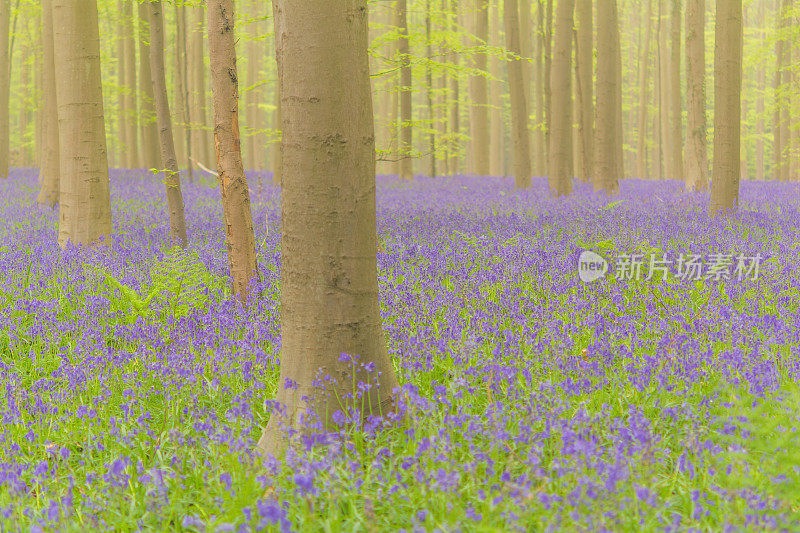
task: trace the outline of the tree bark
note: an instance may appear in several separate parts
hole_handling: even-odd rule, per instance
[[[60,173],[61,179],[59,229],[58,243],[63,248],[69,245],[93,245],[110,237],[112,231],[110,201],[110,192],[102,94],[98,16],[96,0],[53,0],[53,17],[55,61],[60,149]]]
[[[10,9],[11,1],[0,1],[0,178],[8,178],[10,151],[9,109],[10,103],[10,63],[11,59],[9,48],[10,24]]]
[[[150,58],[152,89],[154,98],[161,151],[161,167],[164,173],[171,237],[181,245],[185,247],[187,243],[187,231],[184,210],[184,204],[181,186],[179,169],[175,150],[170,110],[168,100],[166,78],[163,53],[164,45],[163,18],[161,0],[151,0],[149,12]]]
[[[572,191],[572,134],[571,71],[573,12],[574,0],[559,0],[555,24],[554,46],[551,70],[551,108],[549,163],[548,167],[550,190],[556,196],[569,195]]]
[[[426,38],[426,56],[427,60],[426,69],[426,101],[430,131],[428,135],[429,165],[429,175],[434,178],[437,174],[437,167],[435,123],[435,116],[433,94],[433,72],[432,63],[433,59],[432,42],[432,13],[431,0],[426,0],[425,24]],[[484,98],[485,96],[485,77],[484,80]],[[488,143],[485,148],[488,154]],[[484,71],[485,69],[485,53],[484,55]],[[480,67],[476,63],[476,69]],[[477,114],[477,110],[472,110]],[[474,135],[472,140],[475,141]]]
[[[617,25],[615,4],[617,0],[606,0],[598,2],[597,81],[597,90],[595,154],[593,174],[595,188],[611,194],[618,192],[619,169],[616,154],[617,148],[617,113],[621,112],[617,99],[617,87],[618,79],[616,73],[617,52],[614,27]]]
[[[652,0],[648,0],[646,14],[644,39],[642,43],[639,61],[639,94],[637,138],[637,158],[636,162],[637,170],[637,178],[644,179],[650,178],[647,167],[647,129],[649,97],[648,95],[650,82],[649,77],[650,46],[652,30]]]
[[[286,408],[284,416],[274,411],[258,445],[263,452],[277,454],[288,444],[281,429],[285,426],[310,432],[300,418],[314,413],[328,430],[338,429],[334,415],[338,410],[358,423],[369,415],[387,414],[392,407],[397,380],[387,353],[378,306],[374,141],[372,107],[367,50],[367,0],[276,0],[277,10],[279,79],[283,93],[295,95],[285,102],[283,125],[285,137],[285,178],[282,196],[281,293],[281,365],[277,401]],[[372,386],[361,395],[356,385],[360,381]],[[358,358],[357,363],[344,360],[342,353]]]
[[[124,38],[124,95],[123,119],[125,123],[126,133],[126,167],[131,168],[141,167],[140,161],[138,137],[139,133],[138,91],[137,86],[136,59],[135,20],[132,1],[123,0],[123,21],[125,29]]]
[[[282,182],[282,134],[281,130],[282,116],[281,110],[282,106],[280,88],[278,82],[275,85],[275,110],[273,114],[273,128],[277,132],[278,138],[272,142],[272,158],[273,184],[279,186]]]
[[[188,56],[187,34],[188,26],[187,21],[186,6],[175,4],[177,40],[176,47],[176,71],[175,75],[177,82],[176,93],[176,115],[181,124],[179,134],[183,136],[185,162],[190,181],[193,181],[194,165],[192,160],[194,155],[192,144],[193,133],[190,124],[189,107],[188,72],[189,54]]]
[[[546,174],[545,120],[544,97],[545,93],[544,84],[544,19],[544,4],[543,0],[538,0],[537,7],[537,32],[535,42],[535,59],[533,67],[534,87],[532,92],[534,101],[535,127],[533,131],[534,156],[534,175],[541,176]]]
[[[706,137],[707,133],[706,123],[705,100],[705,0],[687,0],[686,13],[686,46],[687,82],[687,96],[686,183],[686,189],[692,191],[708,191],[708,163]]]
[[[248,184],[245,176],[240,146],[238,99],[238,76],[236,64],[234,29],[234,11],[233,0],[207,0],[209,56],[211,61],[211,69],[214,121],[214,134],[217,165],[226,230],[226,241],[234,294],[243,301],[247,298],[249,282],[258,275]]]
[[[506,48],[514,56],[509,59],[507,66],[511,101],[511,117],[513,137],[513,160],[515,187],[521,189],[530,187],[531,177],[530,145],[525,94],[523,84],[523,74],[519,34],[519,27],[518,6],[516,0],[504,0],[504,12]]]
[[[593,71],[593,17],[592,0],[577,0],[576,10],[577,14],[578,32],[576,58],[578,73],[577,79],[579,87],[580,97],[578,108],[580,112],[578,119],[580,132],[582,139],[582,146],[579,170],[579,176],[582,181],[588,181],[590,177],[593,155],[594,118]]]
[[[668,27],[666,11],[664,2],[670,0],[659,0],[659,62],[661,75],[660,112],[662,158],[665,171],[664,179],[675,179],[674,158],[673,151],[670,107],[672,103],[671,94],[672,83],[671,82],[670,57],[667,45],[668,41]]]
[[[194,144],[192,151],[200,161],[209,161],[212,157],[211,140],[211,135],[208,130],[207,110],[206,79],[207,73],[205,61],[205,44],[204,29],[205,23],[204,16],[206,8],[205,0],[202,0],[200,4],[191,8],[192,16],[192,27],[189,41],[189,68],[192,91],[190,97],[189,113],[193,130],[192,140]]]
[[[501,89],[500,79],[502,78],[500,62],[496,54],[492,54],[489,61],[490,71],[493,78],[490,83],[490,104],[491,102],[489,144],[490,148],[489,157],[489,173],[493,176],[503,176],[502,159],[502,150],[501,145],[503,133]],[[489,6],[491,10],[491,25],[490,44],[494,47],[501,46],[500,38],[501,28],[499,15],[500,7],[496,2]]]
[[[472,77],[473,96],[471,130],[473,163],[474,171],[477,175],[484,176],[490,174],[490,135],[488,85],[485,75],[480,74]],[[476,0],[475,22],[476,36],[482,46],[488,45],[489,29],[489,2],[485,0]],[[487,54],[483,49],[475,54],[475,68],[483,73],[488,72],[488,63]]]
[[[766,112],[764,95],[766,91],[766,73],[763,63],[759,62],[757,70],[756,133],[756,179],[759,181],[765,181],[765,150],[764,139],[766,135],[764,116]],[[767,36],[765,29],[766,25],[765,10],[765,2],[761,2],[759,5],[757,25],[759,29],[759,36],[762,41],[766,41]]]
[[[681,0],[672,0],[671,29],[670,95],[671,124],[672,128],[671,135],[672,154],[674,178],[685,180],[683,160],[683,141],[682,136],[683,126],[682,121],[681,72]]]
[[[247,44],[247,83],[249,87],[246,93],[247,125],[248,132],[246,156],[248,162],[247,168],[260,171],[263,167],[264,161],[263,153],[264,143],[260,130],[262,129],[260,105],[263,98],[263,88],[259,82],[260,76],[262,51],[260,49],[260,42],[256,40],[261,33],[261,28],[258,19],[261,15],[260,5],[264,0],[257,0],[250,3],[250,16],[256,17],[256,21],[250,23],[249,40]]]
[[[52,8],[52,0],[42,0],[42,25],[43,83],[42,92],[43,108],[42,135],[43,145],[41,151],[41,164],[39,180],[40,188],[37,200],[39,204],[53,207],[59,202],[60,172],[57,94],[56,89]]]
[[[139,28],[138,40],[139,44],[139,77],[140,89],[139,93],[140,101],[139,111],[140,115],[141,155],[141,166],[147,169],[158,168],[160,161],[158,145],[158,128],[156,124],[155,110],[150,62],[150,52],[147,1],[138,4]]]
[[[413,141],[412,120],[412,75],[410,59],[409,31],[407,17],[407,0],[399,0],[398,5],[399,28],[400,34],[398,52],[400,60],[400,116],[399,163],[399,174],[402,179],[413,179],[412,143]]]
[[[448,97],[450,98],[449,117],[450,143],[448,168],[451,174],[458,174],[460,169],[460,143],[459,139],[460,131],[460,101],[459,56],[457,52],[451,49],[448,55],[448,61],[454,68],[454,72],[449,76],[450,85]],[[458,21],[458,0],[450,0],[450,12],[449,16],[451,20],[450,29],[453,33],[459,32]]]
[[[725,0],[717,2],[715,46],[715,85],[714,148],[713,171],[711,191],[711,213],[721,213],[734,211],[738,204],[740,161],[740,99],[742,71],[742,0]]]

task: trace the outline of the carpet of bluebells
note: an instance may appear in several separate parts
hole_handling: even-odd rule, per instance
[[[506,179],[418,179],[406,184],[390,177],[378,178],[378,254],[381,307],[391,357],[401,383],[399,420],[343,430],[337,438],[302,442],[281,459],[263,458],[254,451],[277,387],[279,343],[279,191],[250,175],[262,294],[243,307],[230,297],[219,194],[213,182],[184,183],[190,245],[185,253],[168,246],[163,184],[142,170],[113,173],[112,196],[115,235],[111,247],[58,250],[56,212],[35,205],[36,171],[16,170],[0,189],[0,531],[158,530],[221,532],[272,530],[301,531],[682,531],[800,529],[799,340],[800,189],[797,184],[743,182],[739,214],[715,219],[707,213],[708,195],[686,194],[676,182],[624,181],[618,198],[608,198],[581,184],[570,199],[550,199],[543,179],[521,194]],[[580,282],[575,264],[582,249],[600,250],[607,258],[631,253],[763,255],[758,279],[683,280],[678,277]]]

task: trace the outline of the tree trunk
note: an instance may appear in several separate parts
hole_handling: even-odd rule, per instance
[[[435,116],[433,94],[433,74],[432,63],[433,59],[432,42],[432,25],[431,0],[426,0],[425,22],[426,36],[426,55],[427,59],[426,70],[426,102],[428,113],[429,125],[430,131],[428,135],[429,165],[429,175],[434,178],[437,174],[436,153]],[[484,82],[484,100],[486,96],[485,83],[485,78],[481,77]],[[480,68],[478,59],[476,61],[476,68]],[[485,69],[485,54],[483,54],[484,60],[484,71]],[[484,149],[488,152],[488,143]],[[474,112],[477,114],[478,110],[474,108]],[[475,141],[475,137],[473,133],[473,141]],[[485,106],[482,110],[486,111]]]
[[[551,81],[552,65],[552,38],[553,8],[553,0],[547,0],[544,39],[544,101],[545,121],[544,134],[545,160],[549,166],[550,157],[549,155],[550,147],[550,138],[552,118],[552,85]],[[545,167],[545,170],[549,176],[549,169]]]
[[[649,71],[650,47],[652,28],[652,0],[648,0],[646,14],[644,39],[642,43],[639,61],[639,96],[637,138],[637,153],[636,158],[637,172],[636,174],[639,179],[645,179],[650,178],[647,168],[647,124],[648,114]]]
[[[262,15],[260,6],[264,0],[257,0],[250,3],[249,15],[257,20],[250,22],[249,39],[247,46],[247,84],[249,88],[246,94],[247,122],[248,138],[246,156],[248,162],[247,167],[259,171],[263,169],[264,159],[263,155],[264,143],[260,131],[262,127],[260,106],[263,99],[263,89],[260,83],[261,58],[263,53],[261,49],[261,44],[256,38],[262,33],[259,19]]]
[[[234,293],[243,301],[247,298],[248,286],[251,280],[258,275],[249,192],[243,166],[240,144],[238,101],[238,77],[236,65],[233,0],[207,0],[209,54],[211,69],[214,121],[214,134],[217,165],[226,230],[226,240]]]
[[[281,107],[282,109],[280,87],[277,82],[275,85],[275,110],[273,114],[273,128],[277,132],[278,138],[272,142],[272,157],[273,185],[282,185],[282,134],[281,130],[282,116]]]
[[[400,36],[398,51],[401,65],[400,72],[400,124],[399,160],[399,174],[402,179],[413,179],[412,141],[412,73],[411,69],[409,35],[407,16],[407,0],[398,0],[398,12]]]
[[[682,21],[681,14],[681,0],[672,0],[671,29],[670,95],[671,103],[670,107],[672,117],[671,124],[672,128],[671,139],[674,178],[684,180],[685,176],[683,167],[682,110],[681,85],[681,25]]]
[[[533,54],[533,25],[531,19],[531,0],[518,0],[519,14],[520,42],[521,57],[523,58],[522,65],[522,72],[526,109],[528,115],[526,118],[526,122],[529,132],[528,136],[529,140],[529,154],[533,154],[534,146],[534,142],[533,137],[530,132],[531,128],[531,118],[533,107],[533,97],[532,76],[533,66],[531,61]]]
[[[687,190],[694,191],[708,191],[708,163],[706,139],[707,133],[705,107],[705,0],[687,0],[686,13],[686,46],[687,82],[687,96],[686,185]]]
[[[10,145],[9,115],[10,97],[10,63],[11,59],[9,51],[10,16],[11,1],[5,0],[0,3],[0,178],[7,178],[9,169]]]
[[[460,109],[459,56],[456,51],[451,50],[448,56],[448,61],[453,67],[453,72],[450,77],[450,87],[448,96],[450,99],[449,127],[451,136],[449,153],[450,159],[448,166],[450,173],[454,174],[458,174],[460,170],[460,142],[459,138],[460,130]],[[456,33],[459,31],[458,22],[458,0],[450,0],[450,15],[451,21],[450,28],[452,32]]]
[[[791,55],[792,41],[786,39],[785,35],[791,23],[791,0],[782,0],[779,15],[779,34],[778,41],[779,45],[778,56],[779,63],[778,68],[780,79],[777,96],[777,100],[779,104],[779,123],[781,146],[779,164],[780,173],[779,177],[780,181],[788,181],[790,176],[791,142],[791,134],[789,126],[790,119],[789,114],[789,105],[791,89]]]
[[[314,431],[300,419],[305,414],[317,415],[326,429],[336,430],[336,412],[350,418],[357,424],[370,415],[386,414],[393,406],[393,393],[398,384],[387,352],[378,305],[376,250],[375,176],[373,119],[367,50],[367,0],[276,0],[277,8],[279,78],[283,93],[297,96],[285,102],[283,126],[285,137],[285,180],[282,195],[281,296],[281,365],[277,401],[287,409],[283,417],[274,411],[258,445],[263,452],[277,454],[287,445],[282,428],[286,426],[306,432]],[[362,382],[372,386],[361,396],[353,387]],[[348,362],[342,353],[358,360]]]
[[[513,137],[513,159],[515,187],[519,189],[529,188],[531,181],[530,145],[525,94],[523,84],[523,75],[519,34],[518,6],[516,0],[504,0],[504,12],[506,49],[515,56],[508,60],[507,66],[508,70],[509,88],[511,99],[511,117]]]
[[[188,77],[188,65],[189,61],[187,41],[187,23],[186,6],[175,4],[177,36],[176,51],[177,60],[176,65],[177,70],[175,74],[177,82],[176,104],[178,108],[176,115],[181,124],[179,131],[183,137],[185,161],[190,181],[194,180],[193,175],[194,164],[192,160],[195,155],[192,148],[192,128],[190,127]]]
[[[158,145],[158,129],[156,122],[150,62],[150,52],[147,2],[138,3],[139,27],[138,41],[139,45],[139,51],[140,117],[141,139],[142,143],[141,164],[145,169],[158,168],[160,161]]]
[[[42,107],[44,115],[42,123],[43,130],[42,135],[43,145],[41,151],[41,164],[39,180],[40,186],[37,203],[52,207],[59,202],[60,172],[57,94],[56,90],[52,6],[52,0],[42,0],[42,40],[43,68]]]
[[[762,61],[758,63],[757,70],[756,132],[756,179],[759,181],[765,181],[765,150],[764,139],[766,135],[764,116],[766,112],[765,106],[766,78],[765,68]],[[765,29],[766,25],[765,8],[765,2],[761,2],[759,5],[757,26],[760,40],[766,41],[767,37]]]
[[[136,64],[136,41],[134,37],[135,19],[133,12],[133,2],[123,0],[123,18],[125,27],[124,40],[124,105],[122,119],[125,123],[126,133],[126,167],[131,168],[140,167],[139,146],[138,140],[139,126],[138,98]]]
[[[126,8],[124,0],[118,0],[117,5],[117,11],[119,16],[117,28],[116,52],[117,58],[117,81],[119,88],[117,94],[117,107],[118,137],[117,141],[119,154],[116,164],[120,167],[124,167],[128,166],[129,150],[129,141],[127,136],[128,126],[127,117],[128,113],[126,108],[127,90],[125,77],[126,73],[126,44],[125,39],[128,23],[125,18]]]
[[[154,97],[161,152],[161,167],[164,173],[171,237],[185,247],[187,242],[187,231],[184,212],[184,205],[178,163],[176,157],[168,97],[163,53],[164,45],[162,10],[161,0],[151,0],[149,13],[150,59],[152,86],[152,90]]]
[[[571,79],[572,33],[574,0],[559,0],[555,25],[554,46],[551,70],[551,110],[549,164],[549,182],[552,193],[557,196],[568,195],[572,192],[572,126]]]
[[[503,133],[501,92],[502,88],[500,79],[502,78],[500,62],[496,54],[492,54],[490,58],[490,72],[493,78],[490,83],[490,97],[491,103],[489,144],[490,148],[489,157],[489,173],[493,176],[503,176],[502,159],[502,150],[501,145]],[[494,47],[501,46],[500,38],[501,26],[499,17],[500,7],[496,2],[489,6],[491,10],[491,22],[492,30],[490,34],[490,44]]]
[[[670,107],[672,103],[671,94],[672,85],[671,80],[670,57],[667,45],[668,41],[668,26],[664,0],[659,0],[659,62],[661,75],[660,112],[662,156],[665,173],[664,179],[675,179],[674,159],[672,140],[671,118]]]
[[[614,53],[614,65],[616,80],[615,93],[616,139],[614,148],[616,175],[620,178],[625,177],[624,166],[624,150],[622,100],[622,68],[621,41],[619,25],[620,18],[618,8],[618,4],[615,0],[612,4],[614,25],[612,27],[613,33]]]
[[[104,123],[97,0],[53,0],[53,17],[55,62],[60,148],[60,175],[61,179],[59,229],[58,243],[63,248],[69,245],[91,245],[109,239],[112,231],[110,201],[110,191]]]
[[[192,151],[199,160],[208,162],[211,157],[210,134],[207,127],[206,80],[207,73],[205,62],[205,43],[204,28],[205,24],[204,15],[206,7],[205,0],[203,0],[200,4],[191,8],[192,14],[192,28],[190,34],[189,67],[192,90],[190,96],[189,114],[193,131],[192,139],[194,144]]]
[[[588,181],[590,177],[593,155],[594,118],[593,95],[593,19],[592,0],[577,0],[576,8],[578,28],[577,49],[575,54],[578,73],[576,77],[580,99],[578,103],[579,114],[578,118],[581,141],[579,176],[582,181]]]
[[[622,110],[618,108],[616,64],[617,56],[614,27],[617,25],[615,4],[617,0],[605,0],[598,2],[597,83],[597,94],[595,141],[595,156],[593,174],[595,188],[613,194],[618,191],[619,169],[616,155],[617,147],[617,114]]]
[[[717,2],[715,46],[715,88],[713,173],[711,191],[711,213],[727,212],[735,210],[738,204],[740,160],[740,96],[742,76],[742,0],[725,0]]]
[[[477,175],[484,176],[490,174],[490,132],[488,91],[487,78],[483,75],[477,75],[472,77],[473,99],[471,127],[472,149],[474,171]],[[480,46],[488,45],[489,25],[489,2],[485,0],[477,0],[475,25],[476,29],[476,36],[481,42]],[[483,49],[475,53],[475,68],[483,73],[487,72],[488,68],[487,54]]]
[[[537,34],[535,42],[534,87],[533,93],[535,117],[535,127],[533,132],[534,140],[534,175],[541,176],[546,175],[545,118],[544,97],[545,93],[544,84],[544,13],[544,4],[542,0],[538,0],[537,9]]]

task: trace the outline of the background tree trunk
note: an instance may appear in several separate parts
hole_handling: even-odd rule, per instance
[[[148,12],[147,1],[138,4],[139,26],[138,40],[139,44],[139,77],[140,89],[139,93],[140,101],[139,109],[142,153],[141,165],[146,169],[159,168],[160,160],[158,145],[158,129],[156,123],[155,110],[150,62],[150,54]]]
[[[652,30],[652,0],[648,0],[647,4],[646,19],[644,20],[645,32],[641,47],[641,51],[639,61],[639,93],[637,139],[637,158],[636,162],[637,168],[636,176],[640,179],[645,179],[650,178],[647,166],[647,127],[649,98],[648,94],[650,81],[649,76],[650,46]]]
[[[516,0],[504,0],[504,15],[506,39],[506,49],[516,57],[510,58],[507,65],[508,71],[509,88],[511,99],[511,117],[513,136],[513,155],[515,188],[529,188],[531,181],[530,145],[525,94],[523,84],[523,75],[519,35],[518,5]]]
[[[615,0],[598,1],[597,15],[598,33],[597,50],[597,90],[595,156],[593,174],[595,188],[603,190],[610,194],[618,192],[618,161],[616,156],[617,146],[617,113],[621,112],[617,100],[618,81],[616,69],[617,56],[614,27],[619,23],[616,19]]]
[[[281,293],[281,368],[277,399],[286,409],[286,418],[273,413],[258,446],[266,453],[278,453],[285,445],[280,427],[286,425],[302,430],[300,416],[309,409],[315,412],[328,430],[337,427],[332,418],[336,410],[353,417],[352,409],[361,409],[356,421],[369,415],[385,414],[393,405],[393,390],[398,386],[384,340],[378,304],[374,144],[373,119],[367,50],[367,0],[276,0],[277,12],[279,77],[283,93],[297,96],[285,102],[283,126],[285,137],[285,178],[282,196]],[[352,398],[354,383],[363,382],[373,385],[362,399]],[[357,363],[342,360],[342,353],[358,358]],[[367,365],[376,367],[372,374],[363,368]],[[290,379],[297,387],[284,386]],[[327,376],[337,381],[328,385]]]
[[[190,34],[189,66],[191,85],[189,111],[193,133],[192,139],[194,144],[192,151],[199,161],[208,163],[212,158],[210,141],[211,135],[208,130],[207,112],[206,77],[204,28],[205,24],[204,15],[206,7],[205,0],[203,0],[200,4],[191,8],[192,16],[192,26]]]
[[[189,108],[188,69],[189,57],[188,53],[187,34],[188,28],[186,10],[186,5],[175,5],[177,39],[176,48],[176,69],[176,104],[178,108],[176,115],[181,124],[178,134],[183,136],[185,162],[190,181],[193,181],[194,165],[192,160],[195,155],[192,148],[193,133],[190,124]]]
[[[672,140],[671,139],[674,178],[685,180],[683,160],[683,137],[681,83],[681,26],[682,22],[681,11],[681,0],[672,0],[671,29],[670,94],[671,103],[670,108],[671,112]]]
[[[264,149],[265,145],[262,136],[259,132],[262,128],[260,106],[263,99],[263,89],[261,83],[261,58],[263,54],[261,47],[261,43],[257,38],[262,32],[260,23],[258,19],[262,15],[260,6],[264,0],[256,0],[250,2],[249,16],[257,18],[249,26],[249,39],[247,43],[247,81],[248,89],[246,93],[247,127],[249,133],[246,144],[247,148],[245,155],[247,162],[246,168],[259,171],[263,169],[264,161]]]
[[[226,230],[226,240],[234,293],[242,300],[246,300],[249,282],[258,275],[249,192],[242,161],[238,109],[238,76],[237,72],[234,31],[234,11],[233,0],[207,0],[209,56],[211,61],[211,71],[214,117],[214,134],[218,172]]]
[[[553,55],[551,69],[551,112],[549,162],[548,168],[550,189],[555,196],[569,195],[572,190],[572,134],[571,71],[573,12],[574,0],[560,0],[557,7]]]
[[[488,87],[487,78],[483,75],[477,75],[472,77],[473,99],[471,127],[472,148],[474,172],[478,175],[484,176],[490,174],[490,133]],[[488,45],[489,27],[489,0],[477,0],[475,19],[476,37],[481,41],[481,45]],[[475,53],[475,68],[484,73],[488,71],[487,53],[482,50]]]
[[[110,191],[104,122],[97,4],[95,0],[53,0],[53,21],[55,50],[56,84],[60,148],[60,175],[61,179],[59,229],[58,243],[63,248],[70,243],[76,245],[91,245],[110,237],[112,231],[110,201]]]
[[[740,160],[740,99],[742,68],[742,0],[724,0],[717,2],[715,45],[715,83],[714,148],[713,171],[711,191],[711,213],[735,211],[738,203]]]
[[[402,179],[413,179],[413,166],[412,151],[413,147],[412,114],[412,73],[410,59],[410,53],[409,34],[407,16],[407,0],[398,0],[398,11],[400,35],[398,51],[401,64],[400,73],[400,121],[399,164],[399,174]]]
[[[779,122],[781,145],[779,166],[781,182],[790,180],[791,159],[790,103],[791,85],[791,59],[792,41],[786,38],[786,34],[791,23],[791,0],[782,0],[779,15],[779,61],[778,70],[780,74],[780,83],[778,92],[779,112]]]
[[[580,111],[578,118],[581,141],[579,176],[582,181],[589,181],[593,158],[594,115],[593,74],[593,17],[592,0],[577,0],[576,10],[577,14],[578,32],[576,56],[578,74],[577,78],[580,96],[578,107]]]
[[[10,145],[9,113],[10,97],[10,64],[11,60],[9,46],[10,24],[10,10],[11,4],[10,0],[0,1],[0,178],[7,178],[9,169]]]
[[[490,60],[490,72],[493,78],[490,83],[490,98],[491,102],[489,143],[490,147],[489,158],[489,173],[493,176],[503,176],[502,159],[502,151],[501,144],[503,133],[501,92],[502,88],[501,81],[502,77],[500,63],[497,54],[492,54]],[[493,47],[501,46],[500,36],[501,28],[499,13],[500,9],[499,3],[491,3],[491,24],[490,43]]]
[[[48,206],[54,206],[59,202],[60,169],[57,94],[56,90],[52,6],[52,0],[42,0],[42,27],[43,81],[42,94],[44,118],[42,122],[42,135],[43,145],[41,151],[41,165],[39,178],[40,188],[37,198],[37,203]]]
[[[168,100],[166,78],[163,53],[164,45],[162,9],[161,0],[151,0],[149,12],[150,58],[152,85],[152,90],[154,98],[161,151],[161,168],[164,173],[171,237],[185,247],[187,243],[187,231],[184,210],[184,203],[181,187],[179,170],[174,143],[170,110]]]
[[[139,133],[139,123],[137,78],[136,67],[136,41],[134,37],[135,20],[133,12],[133,2],[123,0],[123,17],[125,32],[123,37],[124,43],[124,105],[122,113],[126,131],[126,167],[133,168],[140,167],[140,161],[138,137]]]
[[[660,120],[661,130],[660,134],[662,150],[662,158],[664,170],[664,179],[675,179],[674,158],[672,142],[671,117],[670,107],[672,103],[670,93],[672,89],[669,51],[667,46],[668,40],[668,22],[665,7],[664,0],[659,0],[659,56],[660,80]]]
[[[458,71],[459,71],[459,56],[458,52],[451,49],[448,55],[448,62],[454,67],[454,73],[449,77],[450,87],[448,96],[450,100],[449,112],[449,126],[451,138],[449,153],[449,160],[448,167],[451,174],[458,174],[460,170],[460,143],[459,139],[460,131],[460,83]],[[458,17],[458,0],[450,0],[450,15],[451,20],[450,29],[453,33],[459,32]]]
[[[759,182],[765,180],[765,146],[764,141],[766,134],[764,117],[766,112],[765,103],[766,81],[766,74],[763,61],[758,63],[757,70],[756,133],[756,147],[755,151],[756,165],[756,178]],[[766,41],[767,36],[764,28],[766,27],[765,6],[765,2],[761,2],[759,5],[757,25],[759,29],[759,37],[762,41]]]
[[[708,191],[708,163],[706,139],[707,133],[705,107],[705,0],[687,0],[686,13],[686,53],[687,75],[687,95],[686,188],[691,191]]]

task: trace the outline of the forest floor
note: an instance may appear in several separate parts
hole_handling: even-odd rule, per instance
[[[34,205],[35,172],[19,170],[0,189],[0,530],[40,531],[133,530],[245,531],[272,528],[308,531],[395,530],[498,531],[545,529],[598,531],[776,529],[800,527],[799,338],[800,192],[795,184],[743,183],[740,212],[726,219],[707,216],[708,196],[684,194],[677,182],[623,181],[619,198],[611,200],[583,185],[567,200],[550,199],[543,179],[528,192],[513,192],[511,180],[464,178],[402,182],[378,178],[380,304],[390,350],[401,384],[403,421],[382,429],[351,430],[333,445],[308,442],[280,461],[264,461],[254,453],[277,384],[279,192],[250,180],[263,295],[244,309],[229,297],[219,193],[214,184],[184,184],[191,245],[186,253],[168,249],[163,185],[145,172],[116,172],[111,181],[115,235],[112,248],[59,251],[56,243],[57,213]],[[708,264],[716,253],[764,257],[756,280],[740,279],[731,266],[731,279],[616,279],[628,254],[655,255],[700,254]],[[588,248],[619,264],[606,278],[586,285],[577,276],[578,255]]]

